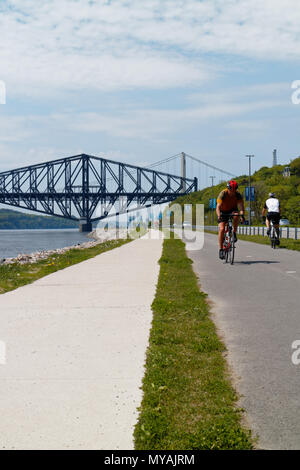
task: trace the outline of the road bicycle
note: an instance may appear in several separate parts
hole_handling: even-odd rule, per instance
[[[239,214],[237,213],[231,213],[233,214],[229,214],[228,222],[226,223],[225,230],[224,240],[223,244],[223,248],[225,256],[225,263],[229,263],[232,265],[234,264],[235,250],[234,234],[233,229],[233,217]]]
[[[279,236],[274,225],[272,220],[270,220],[270,228],[269,226],[270,231],[269,235],[271,246],[274,250],[279,244]]]

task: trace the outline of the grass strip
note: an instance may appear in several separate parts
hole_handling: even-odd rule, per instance
[[[257,243],[268,245],[270,246],[270,241],[269,237],[265,236],[255,235],[249,235],[237,234],[238,238],[238,239],[247,241]],[[280,241],[280,246],[276,247],[276,249],[280,249],[283,248],[291,250],[300,251],[300,240],[297,240],[281,238]],[[205,232],[217,235],[219,234],[217,232],[205,230]]]
[[[249,449],[253,448],[250,432],[241,426],[242,410],[236,407],[237,397],[231,383],[224,354],[225,348],[217,335],[215,326],[211,319],[205,294],[199,290],[196,277],[192,269],[192,261],[187,257],[183,241],[176,239],[164,240],[162,256],[160,260],[160,271],[155,300],[152,305],[153,313],[153,320],[146,360],[146,369],[143,381],[143,398],[140,409],[139,419],[134,431],[135,449],[140,450]]]
[[[53,254],[47,258],[32,264],[23,264],[15,263],[7,265],[0,265],[0,294],[13,290],[19,287],[32,282],[45,276],[57,271],[86,260],[105,252],[120,246],[132,240],[126,239],[124,240],[111,240],[86,249],[71,249],[62,254]]]

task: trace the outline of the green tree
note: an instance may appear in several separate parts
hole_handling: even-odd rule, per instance
[[[285,206],[285,211],[284,215],[288,218],[291,224],[296,224],[297,226],[300,222],[300,195],[291,197],[286,201]]]
[[[300,157],[299,157],[295,159],[290,163],[291,174],[293,175],[300,176]]]
[[[268,192],[268,188],[265,182],[263,181],[258,181],[254,183],[253,184],[253,185],[255,189],[255,199],[252,203],[251,206],[253,211],[255,212],[254,221],[258,223],[261,222],[262,216],[262,211],[264,203],[267,197]]]

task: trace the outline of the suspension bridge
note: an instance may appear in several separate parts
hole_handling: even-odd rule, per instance
[[[145,167],[141,167],[94,156],[83,154],[42,163],[7,171],[0,173],[0,203],[36,212],[78,221],[81,231],[91,231],[93,222],[104,219],[111,215],[116,215],[152,205],[165,203],[174,200],[180,195],[188,194],[199,189],[209,186],[209,178],[218,178],[218,183],[234,175],[188,154],[182,152]]]

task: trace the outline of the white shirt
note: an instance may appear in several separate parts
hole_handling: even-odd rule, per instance
[[[280,204],[278,199],[276,198],[268,198],[265,203],[265,207],[268,211],[269,212],[275,212],[279,213],[280,211]]]

